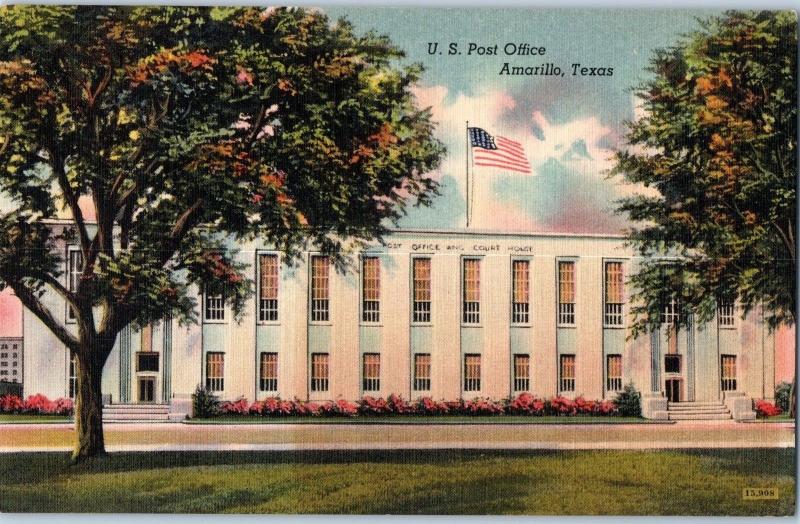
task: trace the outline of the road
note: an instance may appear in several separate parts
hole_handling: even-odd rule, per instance
[[[252,450],[423,449],[669,449],[712,448],[786,448],[795,446],[794,423],[737,423],[727,422],[690,422],[673,424],[559,425],[551,424],[511,425],[495,424],[365,425],[341,424],[248,424],[234,425],[154,424],[107,424],[104,429],[107,451]],[[0,453],[27,451],[66,451],[71,448],[75,432],[70,424],[0,424]]]

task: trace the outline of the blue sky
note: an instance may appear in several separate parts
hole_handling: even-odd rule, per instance
[[[442,194],[431,209],[413,209],[401,225],[413,227],[464,227],[464,168],[465,160],[464,127],[466,119],[493,134],[507,136],[523,143],[534,172],[532,177],[483,168],[475,171],[474,227],[485,229],[590,232],[616,232],[626,225],[623,218],[613,214],[614,200],[634,190],[604,176],[615,148],[623,146],[624,121],[636,118],[635,100],[629,89],[648,77],[647,64],[653,49],[675,45],[683,35],[699,28],[697,17],[704,18],[716,12],[695,10],[656,10],[508,9],[324,8],[333,18],[346,17],[360,33],[371,30],[387,35],[407,53],[407,62],[421,62],[426,69],[418,90],[419,104],[432,107],[439,137],[448,146],[448,155],[436,176],[442,181]],[[428,55],[428,42],[490,45],[499,44],[500,56]],[[499,76],[503,63],[529,67],[551,62],[566,70],[565,77],[525,76]],[[546,48],[545,56],[507,57],[501,51],[506,42],[525,43]],[[571,63],[594,67],[613,67],[612,77],[571,76]]]

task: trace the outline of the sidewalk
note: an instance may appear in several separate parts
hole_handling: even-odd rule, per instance
[[[219,451],[356,450],[427,449],[507,449],[511,450],[544,449],[565,450],[622,449],[761,448],[792,448],[795,444],[794,423],[746,424],[723,421],[704,421],[661,425],[621,424],[617,425],[544,424],[536,425],[415,425],[285,424],[199,425],[177,424],[107,424],[104,429],[108,452],[137,451]],[[0,453],[31,451],[69,451],[72,446],[74,431],[70,424],[0,424]]]

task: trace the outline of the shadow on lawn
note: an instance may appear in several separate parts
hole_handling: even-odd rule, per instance
[[[19,453],[0,455],[0,472],[5,484],[21,484],[37,482],[64,474],[138,471],[180,467],[272,464],[287,465],[375,463],[396,464],[448,464],[484,458],[562,457],[566,458],[580,455],[582,451],[542,450],[441,450],[299,451],[224,451],[140,452],[113,453],[75,465],[70,464],[68,453]],[[671,450],[674,453],[708,459],[721,470],[745,474],[794,475],[795,449],[754,448],[746,449]],[[614,449],[592,453],[618,453]],[[631,451],[631,453],[652,453],[648,451]]]

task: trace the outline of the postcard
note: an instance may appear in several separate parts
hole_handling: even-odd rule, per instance
[[[0,476],[0,511],[15,513],[205,513],[627,515],[790,515],[795,513],[797,118],[797,15],[792,11],[454,8],[105,6],[9,5],[0,7]]]

